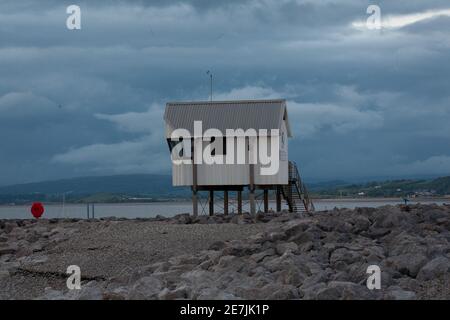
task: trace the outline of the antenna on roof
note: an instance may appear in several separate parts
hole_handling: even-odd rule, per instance
[[[210,100],[212,103],[213,99],[213,75],[211,71],[209,70],[205,73],[210,76]]]

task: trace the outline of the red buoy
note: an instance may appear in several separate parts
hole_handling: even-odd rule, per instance
[[[43,214],[45,210],[43,204],[39,202],[36,202],[32,204],[31,211],[32,215],[37,219],[39,219]]]

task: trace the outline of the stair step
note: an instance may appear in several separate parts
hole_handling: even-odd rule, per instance
[[[301,178],[298,172],[297,168],[293,162],[289,162],[289,175],[288,184],[281,187],[283,197],[286,201],[291,211],[297,213],[307,213],[313,209],[313,205],[309,202],[308,198],[308,194],[306,189],[302,183]],[[309,203],[307,205],[305,201]]]

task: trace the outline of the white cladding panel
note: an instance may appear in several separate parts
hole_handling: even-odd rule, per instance
[[[210,165],[204,164],[197,164],[197,184],[206,186],[215,185],[247,185],[251,182],[249,178],[250,172],[249,164],[214,164]],[[255,184],[259,185],[268,184],[288,184],[288,149],[287,142],[288,136],[285,122],[284,120],[280,131],[279,144],[279,166],[278,173],[274,175],[261,175],[261,165],[257,163],[254,167],[255,171]],[[174,186],[191,186],[193,182],[192,179],[192,164],[184,164],[178,165],[172,164],[172,178]],[[266,137],[259,137],[261,143],[267,142],[270,150],[270,139],[268,143]],[[238,149],[235,143],[235,155]]]
[[[210,165],[203,164],[201,165],[197,165],[197,181],[198,185],[248,185],[250,181],[249,177],[250,173],[249,165],[216,165],[218,164]],[[260,165],[255,165],[255,184],[259,185],[270,184],[288,184],[288,166],[287,161],[280,162],[280,167],[278,173],[274,175],[260,175]],[[192,186],[192,165],[182,164],[184,165],[173,165],[173,186]]]

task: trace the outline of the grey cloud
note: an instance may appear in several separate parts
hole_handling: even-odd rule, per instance
[[[0,184],[79,175],[122,172],[168,172],[170,168],[158,165],[168,160],[168,151],[163,136],[162,109],[168,100],[203,100],[208,98],[209,84],[206,69],[214,72],[215,99],[287,98],[296,136],[290,145],[291,155],[303,168],[308,179],[329,179],[387,174],[387,168],[392,168],[389,174],[435,173],[435,168],[448,169],[425,160],[449,156],[450,82],[448,17],[431,19],[396,30],[369,31],[352,29],[351,22],[367,19],[366,2],[349,0],[295,1],[256,0],[234,1],[79,1],[82,11],[82,30],[73,32],[65,29],[65,6],[72,3],[48,0],[1,1],[0,7],[0,133],[2,140],[0,147]],[[447,1],[412,1],[379,1],[383,15],[396,15],[450,8]]]
[[[122,114],[95,114],[95,117],[99,119],[111,121],[117,125],[119,129],[128,132],[141,133],[146,132],[162,132],[163,125],[162,125],[161,121],[163,114],[164,107],[155,104],[150,107],[148,111],[144,112],[130,112]]]
[[[0,113],[2,114],[2,118],[13,118],[20,117],[33,116],[37,114],[50,114],[58,107],[56,103],[52,101],[47,98],[36,95],[31,92],[10,92],[0,97]]]
[[[86,172],[90,174],[106,174],[110,173],[121,174],[143,172],[158,173],[162,170],[167,171],[169,167],[170,162],[166,161],[167,154],[160,152],[155,153],[151,137],[143,136],[140,140],[128,141],[110,144],[95,144],[71,150],[63,154],[54,155],[51,162],[69,165],[88,165],[89,169]]]

